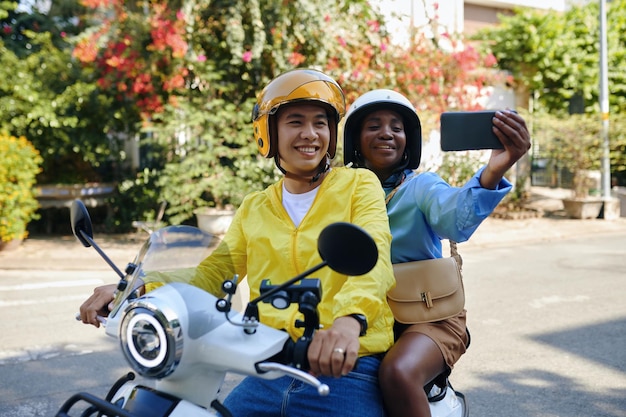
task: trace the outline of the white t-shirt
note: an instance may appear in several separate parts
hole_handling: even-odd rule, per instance
[[[297,228],[311,206],[317,193],[319,186],[308,192],[300,194],[293,194],[287,191],[283,182],[283,197],[282,204]]]

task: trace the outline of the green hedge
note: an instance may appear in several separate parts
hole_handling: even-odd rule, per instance
[[[38,218],[37,210],[39,206],[35,195],[34,186],[36,182],[36,176],[40,171],[42,159],[39,153],[25,137],[17,137],[0,134],[0,154],[2,158],[0,162],[0,241],[7,242],[16,239],[23,239],[27,237],[27,226],[30,221]]]

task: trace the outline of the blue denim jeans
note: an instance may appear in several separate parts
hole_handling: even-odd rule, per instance
[[[334,416],[349,417],[381,417],[385,416],[382,399],[378,384],[378,371],[381,360],[375,356],[360,357],[355,369],[346,376],[340,378],[320,377],[320,381],[330,387],[330,395],[322,397],[318,394],[316,388],[290,377],[282,377],[277,379],[269,380],[252,377],[247,377],[233,389],[224,402],[227,409],[236,417],[330,417]]]

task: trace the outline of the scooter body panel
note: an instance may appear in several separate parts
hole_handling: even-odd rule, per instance
[[[128,383],[115,394],[112,403],[116,404],[122,408],[138,416],[163,417],[206,417],[218,415],[215,411],[209,408],[205,408],[174,396],[140,385],[132,383]]]

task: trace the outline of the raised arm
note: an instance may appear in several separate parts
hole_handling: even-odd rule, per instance
[[[525,120],[518,114],[510,110],[497,111],[493,121],[493,130],[504,146],[504,150],[493,150],[488,163],[481,175],[480,182],[484,188],[495,189],[498,184],[505,174],[521,157],[527,153],[531,146],[530,134],[527,128]]]

